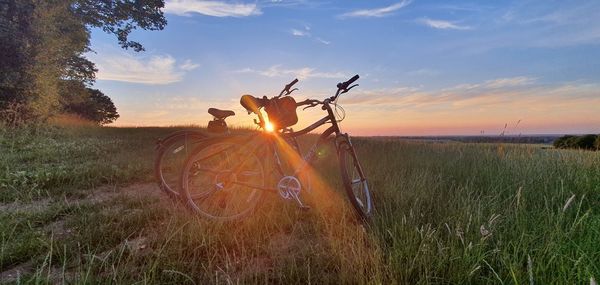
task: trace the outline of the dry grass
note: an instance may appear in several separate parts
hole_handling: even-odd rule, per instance
[[[0,248],[0,282],[18,282],[133,283],[138,282],[164,284],[303,283],[547,283],[578,284],[596,280],[600,274],[600,203],[600,154],[582,151],[558,151],[533,145],[512,145],[408,142],[396,140],[354,139],[355,144],[371,182],[377,212],[369,229],[357,223],[339,185],[338,169],[331,151],[325,150],[318,167],[322,183],[311,197],[312,211],[305,212],[271,195],[251,218],[233,223],[215,223],[192,215],[160,193],[151,180],[154,139],[174,130],[162,128],[103,128],[73,127],[15,133],[0,132],[0,178],[0,227],[2,234]]]

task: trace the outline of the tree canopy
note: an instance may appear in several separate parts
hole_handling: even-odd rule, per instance
[[[114,121],[119,115],[110,99],[98,90],[92,88],[97,70],[93,62],[86,58],[85,54],[90,51],[90,37],[92,28],[99,28],[106,32],[114,35],[122,48],[143,51],[143,45],[130,39],[131,32],[136,29],[153,30],[162,30],[167,23],[161,10],[164,6],[164,0],[1,0],[0,5],[0,92],[0,121],[13,125],[33,121],[42,121],[55,114],[63,112],[74,112],[81,116],[102,124]]]
[[[596,150],[600,149],[600,135],[589,134],[580,136],[567,135],[563,136],[557,139],[553,142],[553,146],[557,148],[568,149],[579,149],[592,150]]]

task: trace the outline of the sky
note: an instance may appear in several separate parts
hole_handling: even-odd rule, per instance
[[[99,30],[92,30],[92,53],[87,55],[98,66],[97,81],[94,86],[112,98],[121,116],[112,126],[132,126],[206,125],[211,118],[206,109],[212,107],[235,110],[236,115],[228,120],[230,126],[251,126],[254,117],[246,113],[239,103],[241,94],[274,96],[289,82],[298,77],[298,91],[292,94],[298,102],[307,98],[323,99],[335,93],[337,84],[359,73],[358,87],[339,98],[346,115],[341,125],[343,131],[356,135],[497,135],[504,131],[508,135],[529,134],[600,133],[600,1],[519,0],[515,1],[428,1],[424,0],[370,1],[261,0],[241,1],[166,0],[164,11],[168,24],[163,31],[135,31],[130,38],[142,43],[147,51],[138,53],[120,48],[115,38]],[[306,111],[298,110],[300,121],[294,128],[299,129],[326,115],[318,107]]]

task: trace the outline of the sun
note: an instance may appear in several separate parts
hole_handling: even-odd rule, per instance
[[[265,127],[264,129],[268,132],[273,132],[275,129],[273,125],[273,124],[268,121],[265,122]]]

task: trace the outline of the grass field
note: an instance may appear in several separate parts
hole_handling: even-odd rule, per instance
[[[306,213],[272,195],[250,219],[222,224],[196,217],[163,195],[153,182],[154,140],[176,129],[172,128],[117,128],[71,127],[30,129],[17,131],[0,130],[0,283],[153,283],[157,284],[304,283],[455,283],[582,284],[600,279],[600,152],[543,149],[537,145],[528,145],[410,142],[391,139],[356,138],[354,142],[371,183],[377,211],[371,227],[366,229],[355,221],[336,181],[338,173],[331,154],[323,158],[323,179],[329,187],[331,197],[313,199],[314,209]]]

